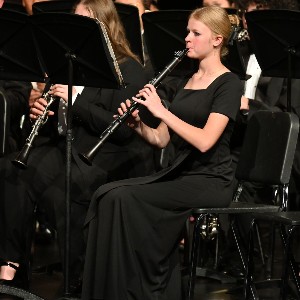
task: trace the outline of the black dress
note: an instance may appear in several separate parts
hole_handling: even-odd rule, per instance
[[[232,196],[232,181],[233,177],[229,147],[229,143],[236,115],[239,109],[242,89],[239,79],[233,74],[229,72],[220,76],[206,89],[201,90],[179,89],[172,103],[170,110],[182,119],[189,123],[199,127],[204,126],[210,113],[215,112],[228,116],[230,120],[224,132],[214,147],[204,154],[190,146],[175,135],[173,141],[176,145],[177,155],[171,166],[151,176],[137,178],[133,180],[124,180],[104,185],[97,190],[93,197],[86,221],[88,228],[87,250],[83,286],[82,299],[129,300],[168,300],[175,300],[181,298],[179,263],[176,250],[183,227],[192,207],[213,207],[228,206]]]

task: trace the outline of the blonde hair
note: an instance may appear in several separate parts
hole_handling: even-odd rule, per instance
[[[105,25],[111,43],[118,62],[124,61],[127,57],[131,57],[136,60],[139,61],[138,57],[131,51],[129,43],[126,37],[125,31],[120,19],[117,11],[115,5],[112,0],[80,0],[74,5],[75,10],[78,5],[82,3],[90,13],[93,18],[97,19]]]
[[[228,54],[227,44],[231,33],[231,25],[229,17],[225,9],[217,6],[209,6],[196,9],[191,13],[189,18],[192,18],[205,24],[214,34],[223,36],[223,41],[221,47],[221,55],[222,57]]]

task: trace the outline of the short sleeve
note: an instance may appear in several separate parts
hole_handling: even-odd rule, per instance
[[[241,100],[243,89],[241,80],[234,74],[229,72],[222,75],[221,81],[215,91],[214,99],[211,112],[219,113],[227,116],[234,121],[238,112],[240,108]]]

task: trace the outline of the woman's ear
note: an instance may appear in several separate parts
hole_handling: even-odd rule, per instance
[[[222,44],[223,40],[223,37],[220,35],[215,35],[213,40],[213,44],[216,48],[217,47]]]

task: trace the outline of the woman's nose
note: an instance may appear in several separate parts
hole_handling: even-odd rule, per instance
[[[185,40],[186,42],[190,40],[189,35],[188,33],[185,38]]]

